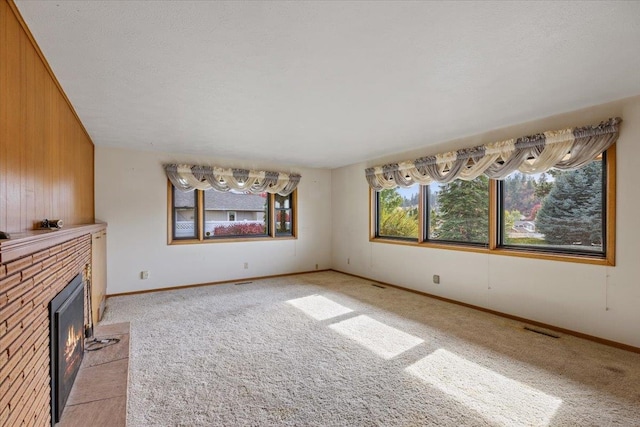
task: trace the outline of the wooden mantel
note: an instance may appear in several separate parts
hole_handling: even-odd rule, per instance
[[[0,239],[0,264],[9,262],[22,257],[56,245],[83,235],[95,233],[106,229],[107,224],[102,222],[96,223],[70,226],[59,229],[35,230],[21,233],[10,234],[11,239]]]

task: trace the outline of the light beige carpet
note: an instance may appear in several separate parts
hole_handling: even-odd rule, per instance
[[[241,285],[227,284],[109,299],[103,324],[131,321],[131,342],[128,426],[259,426],[268,425],[327,426],[640,426],[640,355],[560,334],[557,339],[524,330],[521,323],[392,288],[379,288],[366,281],[332,271],[256,281]]]

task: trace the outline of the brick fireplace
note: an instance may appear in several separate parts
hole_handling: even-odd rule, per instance
[[[68,230],[43,235],[37,234],[1,242],[0,252],[0,422],[2,427],[19,425],[38,426],[51,426],[50,346],[49,303],[77,276],[86,277],[91,260],[91,229],[82,229]],[[84,324],[88,323],[84,306]],[[86,305],[86,288],[82,300]]]

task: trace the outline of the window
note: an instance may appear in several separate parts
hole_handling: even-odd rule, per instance
[[[409,188],[404,188],[386,189],[377,193],[377,224],[376,235],[379,237],[385,237],[406,240],[418,240],[419,232],[419,212],[420,186],[415,185]]]
[[[258,194],[248,194],[231,191],[223,192],[212,190],[202,191],[202,196],[204,200],[204,239],[212,239],[226,237],[268,236],[268,217],[270,196],[266,193]]]
[[[414,185],[408,188],[383,189],[372,194],[372,239],[391,242],[397,241],[429,247],[440,247],[493,253],[498,254],[610,265],[614,265],[614,242],[615,144],[591,162],[577,170],[567,171],[552,169],[544,173],[531,175],[515,172],[498,182],[482,176],[472,181],[456,180],[446,184],[434,183],[427,186]]]
[[[486,245],[488,244],[489,227],[489,179],[483,176],[471,181],[456,180],[447,184],[433,183],[428,186],[428,196],[426,206],[428,223],[426,240]]]
[[[489,180],[484,176],[470,182],[457,180],[447,184],[433,183],[428,186],[422,187],[416,184],[408,188],[386,189],[376,193],[377,216],[376,227],[376,236],[401,240],[418,241],[420,224],[420,211],[425,215],[425,235],[421,241],[457,242],[468,244],[488,245],[489,227]],[[421,191],[426,193],[421,197]]]
[[[606,250],[606,223],[606,156],[602,157],[575,171],[561,171],[552,169],[546,173],[534,175],[525,175],[516,172],[497,184],[500,206],[500,234],[499,245],[506,248],[520,249],[532,249],[546,251],[605,256]]]
[[[172,231],[174,239],[192,239],[197,238],[197,218],[196,201],[197,192],[183,192],[177,191],[172,193],[173,199],[173,216],[174,220],[172,225]]]
[[[292,234],[293,205],[292,194],[284,196],[277,194],[274,195],[275,203],[275,232],[277,236],[291,236]]]
[[[296,201],[295,192],[287,196],[283,196],[266,193],[256,194],[233,192],[221,192],[213,190],[198,190],[186,193],[178,190],[169,183],[170,204],[169,231],[169,243],[192,243],[236,240],[240,238],[263,239],[295,237],[295,217]]]

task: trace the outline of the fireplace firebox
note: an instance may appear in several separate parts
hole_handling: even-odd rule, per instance
[[[84,282],[80,273],[50,302],[49,308],[50,316],[50,326],[51,394],[52,425],[56,424],[60,419],[82,360],[84,352]]]

